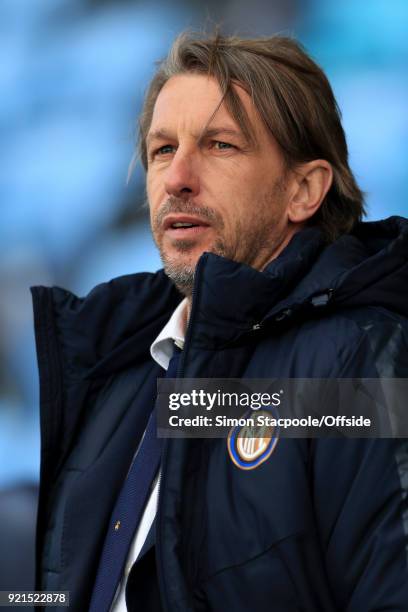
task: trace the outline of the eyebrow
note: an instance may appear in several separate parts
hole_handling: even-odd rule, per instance
[[[173,138],[170,134],[169,132],[162,128],[158,129],[148,133],[146,138],[146,142],[148,145],[150,141],[162,139],[163,140],[170,140]]]
[[[225,127],[219,126],[221,127],[216,127],[204,129],[197,137],[198,143],[202,142],[206,138],[212,138],[221,134],[225,134],[231,136],[237,137],[243,139],[243,134],[239,131],[232,128]],[[162,128],[158,129],[148,133],[146,140],[147,145],[154,140],[173,140],[175,137],[166,130]]]
[[[206,138],[211,138],[221,135],[219,134],[224,134],[228,136],[231,136],[239,138],[243,138],[243,134],[239,131],[232,128],[222,127],[215,127],[209,128],[203,130],[198,139],[199,143]]]

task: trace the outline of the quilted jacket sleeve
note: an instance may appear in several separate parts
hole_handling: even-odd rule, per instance
[[[399,438],[391,439],[317,439],[313,446],[313,480],[316,514],[329,578],[335,601],[340,604],[340,609],[349,612],[377,612],[381,611],[406,612],[408,608],[408,440]],[[408,363],[406,331],[402,325],[385,321],[383,325],[375,325],[362,330],[361,340],[355,347],[341,373],[341,377],[389,377],[408,378]]]

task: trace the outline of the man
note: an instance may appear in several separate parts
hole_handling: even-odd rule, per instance
[[[157,377],[164,375],[176,348],[182,349],[176,373],[179,378],[291,378],[406,377],[408,373],[407,338],[408,223],[400,218],[362,224],[363,198],[348,165],[346,143],[333,93],[323,72],[294,41],[280,37],[251,40],[217,36],[206,39],[186,34],[178,38],[150,84],[140,122],[140,155],[146,171],[152,230],[164,264],[164,272],[123,277],[98,287],[82,300],[58,288],[33,290],[41,386],[43,441],[38,536],[38,588],[70,591],[71,610],[152,610],[317,611],[408,610],[407,531],[407,442],[389,439],[280,439],[256,465],[244,453],[233,462],[226,439],[165,440],[155,472],[146,478],[153,461],[137,462],[158,442],[150,435]],[[133,477],[137,488],[145,478],[140,516],[126,538],[119,567],[112,547],[135,514],[126,499]]]

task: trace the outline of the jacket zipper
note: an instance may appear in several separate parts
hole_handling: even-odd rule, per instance
[[[156,562],[157,566],[159,587],[162,595],[162,601],[165,612],[169,610],[167,598],[167,594],[165,580],[165,574],[162,555],[162,536],[163,528],[162,524],[161,497],[161,493],[162,483],[165,478],[165,467],[167,462],[168,448],[168,439],[164,438],[161,467],[158,484],[158,493],[156,535]],[[195,305],[196,303],[195,296],[197,292],[196,288],[199,283],[199,279],[201,271],[208,256],[202,255],[197,265],[195,279],[191,297],[191,310],[185,338],[185,342],[177,373],[177,378],[183,378],[189,341],[196,309]]]

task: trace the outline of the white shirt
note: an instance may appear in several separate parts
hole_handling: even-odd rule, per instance
[[[119,585],[111,607],[110,612],[127,612],[125,595],[128,576],[134,563],[139,555],[156,515],[159,489],[159,472],[156,477],[148,500],[138,527],[130,547],[127,559],[125,565],[123,577]],[[150,347],[150,352],[153,359],[162,367],[167,370],[172,356],[175,343],[181,350],[184,345],[185,331],[187,316],[187,299],[185,298],[175,310],[167,323]]]

